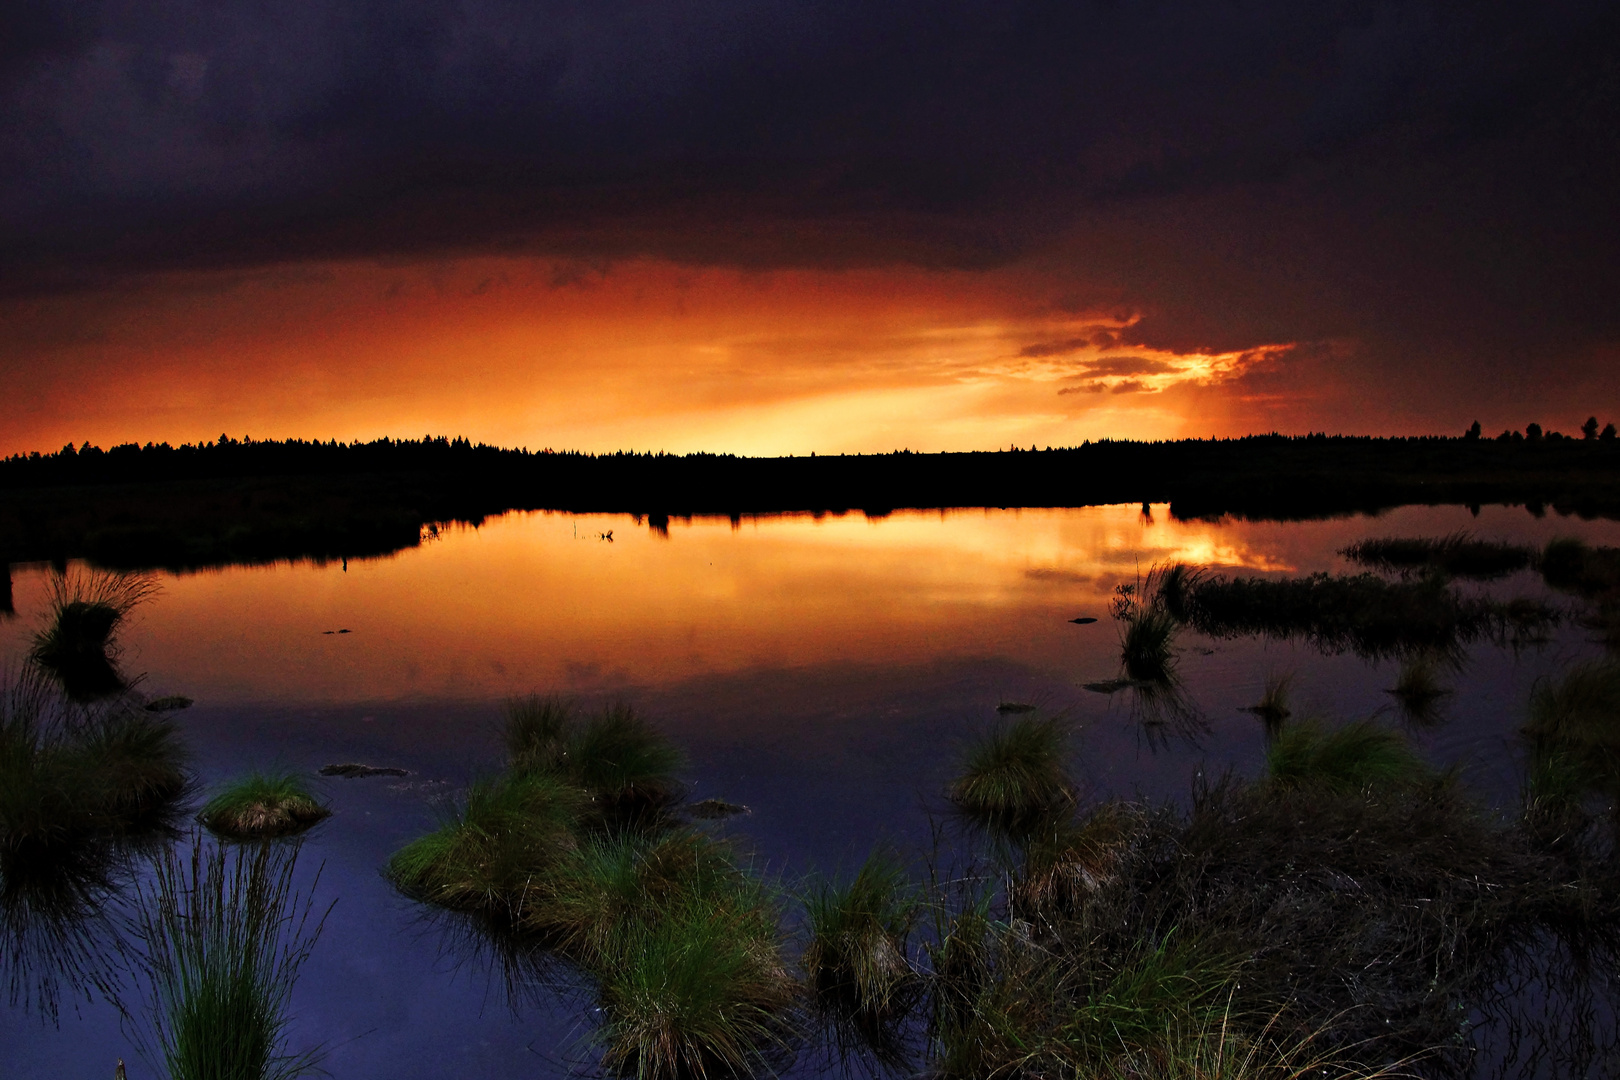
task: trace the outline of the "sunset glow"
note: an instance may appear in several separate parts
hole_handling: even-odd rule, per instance
[[[522,259],[471,259],[430,265],[333,264],[235,276],[170,276],[103,297],[88,311],[83,298],[12,303],[23,332],[3,345],[5,363],[26,378],[26,358],[46,359],[34,381],[35,409],[5,431],[5,453],[76,442],[197,441],[219,434],[344,439],[447,431],[498,444],[608,451],[623,449],[779,454],[996,448],[1008,444],[1070,445],[1088,438],[1228,434],[1234,388],[1246,374],[1285,366],[1294,347],[1266,342],[1238,352],[1176,351],[1133,342],[1136,313],[1065,310],[1059,282],[1024,269],[1000,272],[699,270],[651,260],[591,267]]]

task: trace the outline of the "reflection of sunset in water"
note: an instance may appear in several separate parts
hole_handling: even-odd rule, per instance
[[[671,684],[694,676],[845,663],[898,666],[959,657],[998,657],[1083,679],[1112,675],[1117,648],[1106,605],[1114,587],[1167,560],[1257,571],[1307,571],[1338,565],[1336,551],[1354,536],[1398,530],[1435,534],[1471,521],[1460,508],[1410,508],[1375,523],[1360,519],[1295,524],[1178,522],[1160,505],[1146,515],[1135,505],[1075,509],[909,512],[871,521],[860,514],[672,521],[667,538],[628,517],[514,514],[386,559],[339,564],[241,568],[162,578],[162,594],[138,614],[126,637],[126,668],[149,673],[153,693],[185,692],[215,705],[234,701],[323,702],[487,697],[536,688],[608,689]],[[43,571],[17,572],[13,650],[40,608],[46,576]],[[1521,511],[1489,510],[1478,526],[1493,535],[1569,532],[1566,522],[1536,522]],[[1080,614],[1101,619],[1095,627],[1068,626]],[[1614,530],[1598,522],[1579,531]]]

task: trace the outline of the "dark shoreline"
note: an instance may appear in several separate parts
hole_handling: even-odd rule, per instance
[[[1405,504],[1523,505],[1533,512],[1620,519],[1620,441],[1273,436],[1149,443],[1104,441],[1060,449],[957,453],[748,458],[723,455],[585,454],[509,450],[445,438],[356,444],[223,440],[199,446],[129,446],[14,457],[0,462],[0,562],[88,559],[109,567],[184,569],[300,558],[333,559],[379,555],[414,546],[439,524],[480,521],[513,509],[633,513],[658,528],[672,517],[863,511],[874,517],[899,509],[1052,507],[1168,501],[1174,518],[1296,520],[1378,512]]]

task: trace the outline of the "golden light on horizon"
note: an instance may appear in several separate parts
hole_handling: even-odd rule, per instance
[[[1099,437],[1153,438],[1223,433],[1220,391],[1246,374],[1285,361],[1293,345],[1267,342],[1239,352],[1178,352],[1131,343],[1135,312],[1071,310],[1056,283],[1024,267],[998,271],[697,269],[647,260],[583,267],[544,260],[480,258],[430,264],[326,263],[235,275],[169,275],[105,295],[11,302],[10,320],[22,330],[0,349],[0,358],[36,406],[6,433],[2,453],[53,448],[63,442],[198,441],[220,434],[352,440],[445,432],[496,444],[606,451],[623,449],[771,454],[986,449],[1017,445],[1068,445]]]

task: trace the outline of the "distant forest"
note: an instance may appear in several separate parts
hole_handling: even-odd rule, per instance
[[[677,516],[863,511],[872,516],[910,508],[1074,506],[1168,501],[1174,517],[1300,519],[1380,510],[1404,504],[1511,504],[1568,514],[1620,517],[1620,441],[1592,421],[1573,439],[1535,427],[1483,439],[1476,428],[1461,437],[1255,436],[1234,439],[1143,442],[1100,440],[1075,447],[933,454],[915,453],[759,458],[712,454],[619,453],[602,455],[502,448],[446,437],[354,443],[219,438],[203,444],[65,448],[0,460],[0,562],[89,558],[109,566],[182,568],[302,557],[335,558],[376,554],[411,546],[443,522],[480,520],[515,508],[636,514],[658,529]]]

